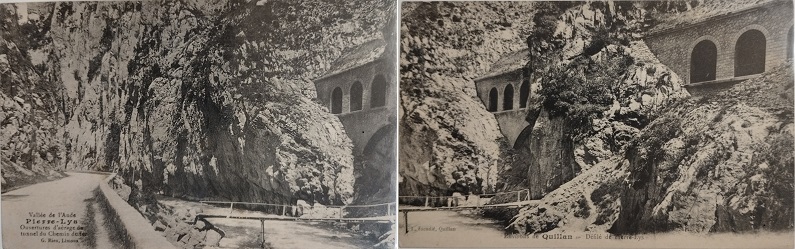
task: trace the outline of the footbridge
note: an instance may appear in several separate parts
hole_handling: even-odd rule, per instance
[[[292,205],[245,202],[205,201],[200,202],[204,204],[220,206],[227,206],[230,208],[213,212],[201,213],[196,215],[193,222],[194,224],[201,220],[214,219],[226,219],[259,220],[262,233],[262,245],[265,249],[265,221],[285,221],[302,222],[325,223],[358,223],[393,224],[395,221],[395,208],[397,204],[395,202],[366,205],[329,206],[317,205]],[[264,210],[260,212],[250,211],[252,210]]]

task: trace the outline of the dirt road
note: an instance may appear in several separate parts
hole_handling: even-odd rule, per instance
[[[471,213],[472,211],[433,211],[429,212],[408,212],[408,233],[406,233],[406,224],[404,218],[403,213],[399,213],[399,242],[401,247],[436,247],[440,246],[455,247],[467,247],[478,246],[477,241],[502,240],[505,236],[504,228],[499,225],[497,221],[479,216]]]
[[[97,227],[97,215],[101,216],[100,212],[95,209],[96,205],[93,192],[107,175],[103,174],[83,173],[68,173],[68,177],[54,181],[36,184],[11,191],[2,195],[2,224],[3,248],[85,248],[100,247],[108,243],[106,234],[101,225]]]

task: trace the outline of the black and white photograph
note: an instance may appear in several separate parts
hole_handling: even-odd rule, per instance
[[[153,0],[149,1],[7,2],[0,4],[0,171],[2,175],[2,248],[396,248],[397,140],[397,2],[392,0],[320,1],[266,0]]]
[[[458,1],[402,2],[400,8],[399,69],[398,243],[401,248],[573,247],[578,248],[793,248],[793,150],[793,2],[776,0],[685,0],[681,1]]]

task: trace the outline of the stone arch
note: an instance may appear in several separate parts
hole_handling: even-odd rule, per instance
[[[687,55],[688,56],[687,61],[691,64],[689,68],[691,70],[687,73],[689,74],[688,80],[689,79],[693,78],[693,71],[692,64],[693,60],[697,60],[698,59],[693,57],[693,52],[699,44],[703,44],[704,41],[708,41],[714,45],[716,50],[715,63],[716,64],[715,69],[715,73],[713,73],[713,77],[717,78],[717,55],[721,53],[722,48],[720,44],[716,38],[712,36],[706,35],[700,37],[692,42],[688,48],[689,48]],[[694,83],[691,79],[689,83]]]
[[[350,111],[355,111],[362,110],[363,90],[362,85],[359,81],[355,81],[352,85],[350,89]]]
[[[521,145],[525,143],[526,140],[530,138],[533,129],[532,125],[528,125],[522,130],[515,140],[513,145],[511,146],[515,149],[518,149]]]
[[[731,46],[726,48],[731,50],[731,61],[736,64],[731,68],[735,70],[732,75],[738,76],[736,70],[738,66],[737,65],[737,53],[736,49],[741,36],[747,32],[751,30],[756,30],[760,32],[764,35],[766,42],[770,39],[771,36],[769,31],[764,26],[756,24],[752,24],[747,26],[746,26],[734,33],[729,41]],[[767,46],[765,46],[765,58],[767,58]],[[765,72],[767,65],[765,65]]]
[[[504,94],[503,99],[504,97],[503,104],[503,110],[511,110],[513,109],[514,95],[514,89],[512,84],[508,83],[505,88],[503,94]]]
[[[751,29],[742,33],[736,40],[734,48],[734,77],[757,74],[765,72],[765,65],[767,42],[766,36],[762,31],[755,29]]]
[[[702,39],[691,48],[690,59],[690,83],[692,83],[715,80],[717,72],[717,62],[718,48],[714,41],[709,39]]]
[[[395,151],[396,145],[396,128],[395,124],[391,123],[381,127],[368,139],[366,144],[362,151],[361,159],[360,163],[355,164],[355,172],[362,172],[356,176],[354,183],[354,202],[362,203],[371,202],[369,203],[378,202],[379,203],[389,201],[393,198],[396,174],[395,165],[396,154]],[[387,182],[391,182],[391,184],[383,184]]]
[[[499,94],[497,89],[498,88],[494,87],[490,90],[488,100],[489,105],[488,106],[488,111],[492,112],[496,112],[498,107]]]
[[[387,99],[387,93],[388,89],[386,80],[384,76],[378,73],[375,77],[370,88],[371,89],[370,94],[370,107],[372,108],[385,106]]]
[[[331,110],[332,114],[337,114],[342,113],[342,96],[343,98],[342,89],[339,87],[335,87],[331,94]]]
[[[520,87],[520,104],[519,108],[526,108],[527,106],[528,99],[530,94],[530,83],[528,79],[524,79]]]

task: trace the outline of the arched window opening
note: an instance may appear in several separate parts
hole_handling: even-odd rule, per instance
[[[526,108],[527,106],[527,102],[529,97],[530,91],[530,84],[529,80],[525,79],[520,87],[520,108]]]
[[[786,58],[791,60],[793,57],[793,28],[792,26],[789,30],[788,34],[787,45],[787,56]]]
[[[505,87],[504,94],[503,110],[509,110],[513,109],[514,91],[512,84],[509,84]]]
[[[342,98],[343,96],[342,91],[340,87],[336,87],[332,92],[331,97],[331,111],[333,114],[337,114],[342,113]]]
[[[489,101],[488,111],[492,112],[496,112],[497,111],[498,103],[498,91],[496,88],[492,88],[489,93],[489,97],[488,101]]]
[[[357,111],[362,109],[362,97],[363,89],[361,84],[359,81],[355,81],[351,87],[350,92],[350,110],[353,111]]]
[[[765,71],[766,40],[764,34],[758,30],[748,30],[738,38],[735,48],[735,77],[762,73]]]
[[[383,75],[376,75],[375,80],[374,78],[371,88],[370,108],[385,106],[387,98],[387,84],[386,80]]]
[[[717,48],[713,42],[708,40],[703,40],[696,45],[693,50],[691,55],[690,78],[690,82],[693,83],[714,80],[716,79],[717,53]]]

